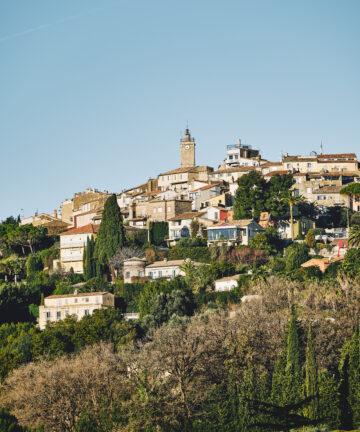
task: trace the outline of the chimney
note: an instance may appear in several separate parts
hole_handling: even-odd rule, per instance
[[[58,217],[56,208],[53,213],[54,218],[57,218]]]

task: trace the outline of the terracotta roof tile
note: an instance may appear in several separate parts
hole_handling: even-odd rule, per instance
[[[190,168],[179,168],[166,172],[159,174],[160,176],[163,175],[167,175],[181,173],[186,173],[191,171],[196,167],[192,167]]]
[[[346,153],[342,154],[320,154],[316,156],[320,159],[332,159],[345,158],[349,158],[356,159],[356,154],[354,153]]]
[[[90,224],[77,228],[73,228],[64,232],[59,235],[65,235],[81,234],[88,233],[97,233],[99,229],[100,225],[97,225]]]
[[[220,183],[216,183],[212,184],[209,184],[201,187],[194,190],[190,191],[190,193],[193,192],[207,190],[220,185]]]
[[[196,217],[199,217],[205,213],[202,211],[200,212],[189,212],[183,213],[177,216],[167,219],[170,221],[175,221],[187,219],[192,219]]]

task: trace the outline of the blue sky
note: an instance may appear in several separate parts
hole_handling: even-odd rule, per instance
[[[360,1],[322,0],[251,0],[197,0],[176,2],[171,0],[85,0],[0,0],[0,135],[1,157],[0,181],[2,192],[0,219],[22,213],[27,216],[38,210],[48,212],[60,206],[61,201],[89,187],[118,192],[165,171],[179,166],[179,138],[187,123],[197,142],[197,163],[217,167],[225,157],[226,147],[241,138],[243,142],[260,149],[265,159],[278,160],[282,151],[292,154],[306,154],[318,149],[322,139],[325,152],[360,152],[360,48]]]

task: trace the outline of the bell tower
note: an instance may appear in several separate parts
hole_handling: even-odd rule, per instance
[[[185,135],[183,139],[180,140],[181,165],[181,168],[190,168],[195,166],[195,142],[194,138],[192,138],[188,128],[185,131]]]

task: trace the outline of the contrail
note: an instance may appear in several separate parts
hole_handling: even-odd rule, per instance
[[[115,2],[105,6],[92,9],[85,12],[70,16],[55,21],[51,23],[39,25],[20,32],[14,33],[0,37],[0,43],[13,39],[24,36],[31,33],[35,32],[66,22],[82,17],[96,11],[102,10],[115,4]]]

